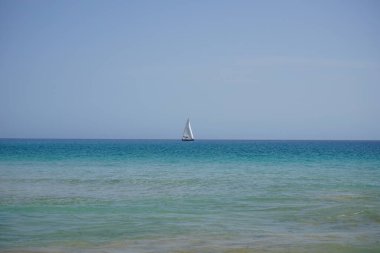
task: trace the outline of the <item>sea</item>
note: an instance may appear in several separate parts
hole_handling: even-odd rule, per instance
[[[154,253],[187,253],[312,252],[380,252],[380,141],[319,141],[231,140],[197,140],[193,142],[183,142],[179,140],[66,140],[44,139],[0,139],[0,252],[67,252]]]

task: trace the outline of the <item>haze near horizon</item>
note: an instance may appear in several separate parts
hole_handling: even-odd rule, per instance
[[[0,0],[0,138],[167,138],[180,139],[186,119],[190,118],[196,139],[380,139],[380,48],[380,3],[375,1],[16,1]]]

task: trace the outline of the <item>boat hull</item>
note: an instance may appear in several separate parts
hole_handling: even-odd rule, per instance
[[[182,139],[182,141],[194,141],[194,139]]]

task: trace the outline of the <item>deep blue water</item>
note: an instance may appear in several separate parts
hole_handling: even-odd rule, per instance
[[[173,140],[14,140],[2,139],[0,143],[0,250],[18,251],[77,252],[281,252],[380,252],[380,141],[206,141],[184,142]]]

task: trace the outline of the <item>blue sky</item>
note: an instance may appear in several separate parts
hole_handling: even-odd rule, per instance
[[[380,1],[148,1],[0,1],[0,138],[180,138],[187,118],[191,119],[196,138],[244,139],[380,139]]]

